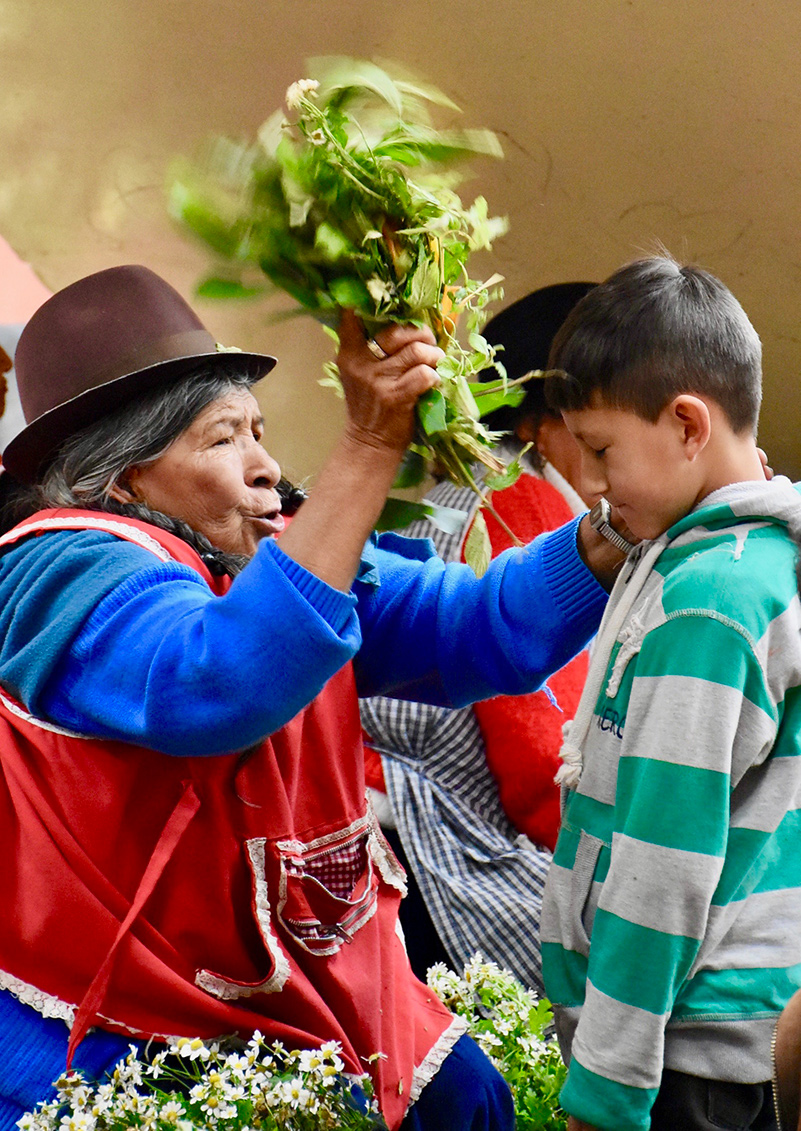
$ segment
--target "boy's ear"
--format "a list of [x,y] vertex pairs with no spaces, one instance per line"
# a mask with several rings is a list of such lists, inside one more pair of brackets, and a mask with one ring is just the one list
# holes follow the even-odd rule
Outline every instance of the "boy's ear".
[[688,394],[679,394],[667,407],[673,422],[680,431],[687,459],[691,461],[697,458],[707,445],[711,437],[712,423],[708,406],[702,398]]

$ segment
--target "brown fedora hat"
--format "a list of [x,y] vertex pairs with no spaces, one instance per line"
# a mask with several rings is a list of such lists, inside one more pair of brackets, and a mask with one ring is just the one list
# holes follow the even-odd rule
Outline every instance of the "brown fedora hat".
[[[176,380],[206,359],[226,357],[230,352],[219,346],[183,298],[174,288],[145,266],[126,265],[91,274],[56,293],[35,312],[23,330],[15,355],[16,380],[27,426],[4,448],[2,464],[15,479],[31,483],[64,440],[139,394]],[[259,378],[269,372],[277,362],[271,356],[236,351],[238,356],[255,361]]]

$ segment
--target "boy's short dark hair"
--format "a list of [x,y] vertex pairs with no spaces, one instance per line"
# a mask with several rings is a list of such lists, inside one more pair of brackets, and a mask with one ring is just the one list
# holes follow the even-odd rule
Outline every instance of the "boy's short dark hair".
[[548,403],[559,412],[586,409],[597,392],[605,405],[629,410],[654,423],[665,406],[681,392],[709,396],[721,406],[735,432],[756,431],[761,399],[761,341],[739,302],[717,278],[696,266],[682,266],[668,256],[654,256],[625,265],[579,301],[554,339],[548,362],[549,369],[562,370],[545,381]]

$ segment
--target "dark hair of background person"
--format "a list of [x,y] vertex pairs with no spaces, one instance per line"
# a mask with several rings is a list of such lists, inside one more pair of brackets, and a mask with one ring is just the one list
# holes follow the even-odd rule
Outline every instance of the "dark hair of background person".
[[[519,299],[491,318],[483,329],[483,336],[495,347],[502,346],[496,358],[505,366],[508,378],[514,380],[533,370],[547,368],[552,340],[571,310],[595,285],[588,282],[565,282],[542,287]],[[525,385],[525,397],[518,407],[502,407],[482,418],[482,422],[491,430],[513,432],[522,420],[533,416],[537,422],[544,416],[559,416],[546,403],[543,380],[533,379]],[[499,381],[498,371],[492,366],[478,374],[481,382]]]

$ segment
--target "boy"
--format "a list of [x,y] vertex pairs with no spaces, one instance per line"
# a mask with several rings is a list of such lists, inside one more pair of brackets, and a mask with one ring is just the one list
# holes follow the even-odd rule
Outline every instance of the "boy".
[[581,450],[584,495],[604,495],[641,544],[628,554],[601,626],[585,691],[563,752],[567,804],[542,907],[543,975],[569,1072],[562,1096],[572,1129],[616,1129],[775,1128],[771,1090],[771,1035],[776,1016],[801,982],[801,618],[795,571],[801,523],[801,498],[786,478],[766,482],[755,442],[761,383],[760,339],[732,294],[711,275],[660,256],[627,265],[581,300],[555,339],[548,366],[564,372],[548,379],[548,400],[561,411]]

